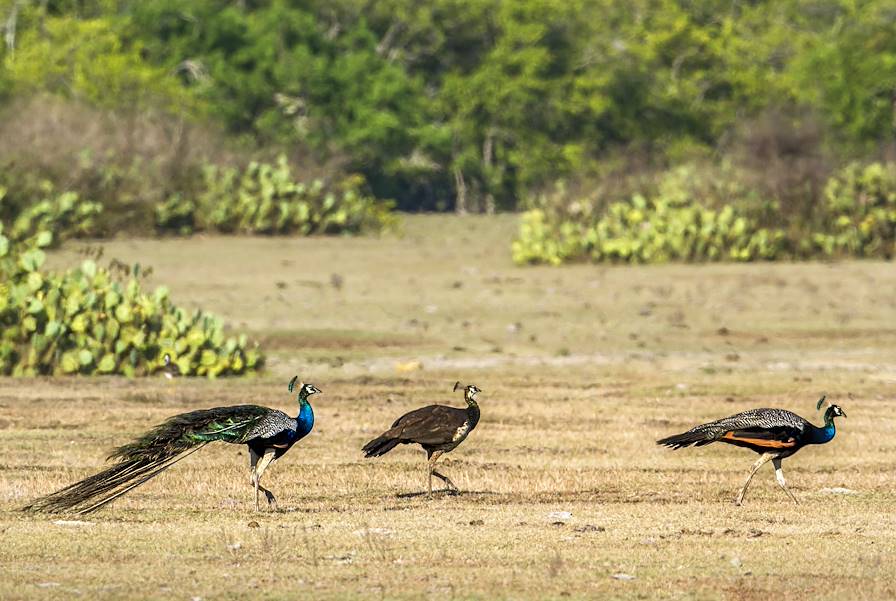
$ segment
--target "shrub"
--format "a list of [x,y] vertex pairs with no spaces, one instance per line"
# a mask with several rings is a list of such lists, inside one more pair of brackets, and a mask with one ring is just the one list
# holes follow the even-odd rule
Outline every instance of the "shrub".
[[[0,185],[8,189],[7,199],[0,207],[0,217],[12,221],[38,199],[49,197],[54,189],[71,191],[102,206],[102,213],[93,215],[90,231],[76,235],[105,235],[115,233],[174,233],[182,236],[201,229],[243,233],[337,233],[379,229],[394,222],[388,211],[392,204],[378,202],[364,192],[365,184],[359,176],[337,178],[332,185],[323,179],[306,184],[297,183],[283,156],[272,164],[250,162],[248,149],[202,126],[158,110],[106,114],[81,102],[39,95],[29,99],[20,98],[0,111],[0,139],[16,139],[21,144],[0,146]],[[339,173],[339,165],[315,163],[314,159],[297,152],[301,173]],[[249,165],[240,169],[231,165]]]
[[866,165],[854,163],[845,167],[829,180],[825,189],[825,208],[827,213],[828,231],[814,234],[812,239],[818,249],[826,255],[844,255],[868,257],[877,256],[889,259],[896,256],[896,164],[871,163]]
[[524,214],[519,237],[513,244],[513,258],[518,263],[546,262],[554,265],[571,260],[591,260],[597,262],[655,263],[675,260],[686,261],[746,261],[777,258],[782,248],[783,234],[779,231],[758,227],[754,221],[737,214],[730,205],[718,211],[693,203],[685,204],[676,201],[648,200],[636,195],[631,201],[611,203],[605,214],[592,224],[577,224],[572,221],[548,222],[544,212],[537,209]]
[[123,278],[88,259],[77,269],[59,274],[40,271],[45,257],[41,247],[50,243],[53,235],[42,231],[28,243],[11,244],[0,229],[0,374],[14,375],[63,374],[123,374],[129,376],[152,374],[162,366],[164,353],[169,353],[184,375],[203,375],[211,377],[249,373],[262,367],[263,357],[256,348],[248,348],[246,337],[227,337],[219,318],[198,310],[190,312],[173,305],[164,286],[149,294],[141,289],[139,266],[127,270]]
[[722,143],[718,151],[738,167],[736,180],[747,184],[762,197],[774,200],[774,212],[766,215],[767,223],[780,223],[782,218],[791,223],[811,228],[819,226],[814,220],[825,184],[832,172],[830,149],[825,143],[830,135],[816,113],[805,107],[768,107],[761,114],[739,120],[728,140]]
[[676,208],[697,205],[708,209],[721,210],[730,206],[740,215],[756,219],[765,218],[769,212],[776,212],[778,208],[776,201],[767,201],[759,191],[747,184],[748,174],[743,170],[726,161],[716,166],[685,164],[672,168],[658,174],[655,193],[641,195],[653,197],[663,204]]
[[186,235],[193,233],[196,228],[196,204],[190,200],[185,200],[180,193],[176,193],[163,202],[156,205],[155,210],[155,220],[156,230],[161,233],[165,232]]
[[394,224],[395,219],[391,212],[392,203],[379,201],[361,192],[364,181],[360,176],[349,176],[333,185],[326,185],[320,178],[309,183],[296,182],[285,157],[281,155],[275,164],[252,162],[244,169],[210,166],[205,169],[204,188],[195,203],[175,195],[156,207],[156,225],[158,229],[186,233],[194,229],[208,229],[226,233],[265,234],[331,234],[381,230]]
[[[9,238],[14,241],[22,241],[36,236],[41,232],[54,232],[53,241],[58,242],[65,238],[90,236],[96,233],[96,218],[102,211],[102,207],[97,203],[80,200],[77,194],[72,192],[65,192],[60,194],[53,195],[28,206],[15,217],[9,230]],[[3,199],[3,190],[0,188],[0,203]]]
[[578,224],[572,221],[551,221],[543,209],[533,209],[523,213],[518,238],[512,242],[512,259],[519,264],[545,263],[559,265],[566,261],[586,258],[586,253],[584,239],[587,226]]
[[[154,207],[179,192],[189,197],[202,183],[202,166],[209,163],[227,163],[240,160],[223,141],[223,137],[203,126],[158,109],[128,110],[104,112],[83,102],[43,95],[17,99],[0,109],[0,139],[16,140],[18,144],[0,145],[0,183],[7,187],[21,210],[47,194],[47,187],[74,192],[81,197],[102,204],[103,212],[96,220],[97,235],[126,232],[147,235],[153,231]],[[14,217],[7,211],[3,217]]]
[[686,166],[669,171],[659,181],[652,196],[634,195],[630,200],[608,203],[600,199],[593,201],[570,201],[562,195],[544,196],[535,203],[537,208],[524,214],[518,236],[511,246],[515,262],[560,264],[567,261],[588,260],[599,262],[730,261],[772,260],[794,258],[855,256],[893,258],[896,254],[896,164],[849,165],[829,179],[825,188],[825,201],[809,219],[799,212],[780,214],[778,200],[767,199],[742,183],[736,171],[722,165],[713,178],[712,173]]

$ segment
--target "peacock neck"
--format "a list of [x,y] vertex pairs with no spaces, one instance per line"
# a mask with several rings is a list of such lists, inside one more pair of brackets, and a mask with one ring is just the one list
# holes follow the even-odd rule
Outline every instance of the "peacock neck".
[[469,422],[474,425],[478,422],[480,415],[480,409],[476,401],[472,399],[467,399],[467,403],[468,405],[467,410]]
[[314,416],[312,408],[307,399],[300,397],[299,401],[300,405],[300,410],[297,418],[298,430],[304,435],[310,432],[313,427],[314,421]]
[[833,418],[830,416],[825,416],[825,423],[823,427],[814,427],[810,441],[813,444],[824,444],[833,439],[836,433],[836,430]]

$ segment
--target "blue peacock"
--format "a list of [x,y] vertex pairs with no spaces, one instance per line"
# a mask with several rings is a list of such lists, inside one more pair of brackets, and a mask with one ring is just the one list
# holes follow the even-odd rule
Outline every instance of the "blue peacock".
[[[835,417],[846,417],[845,413],[837,404],[829,404],[824,414],[824,426],[818,427],[793,412],[781,409],[754,409],[692,428],[686,432],[658,440],[657,444],[676,449],[691,446],[701,446],[715,442],[722,442],[750,449],[760,454],[747,479],[736,498],[735,503],[741,505],[751,480],[760,467],[769,461],[773,463],[778,484],[794,502],[799,502],[788,488],[783,474],[782,460],[794,454],[806,445],[828,443],[836,434]],[[823,395],[816,405],[818,411],[827,400]]]
[[[251,480],[255,490],[255,510],[259,511],[259,493],[263,492],[270,508],[276,509],[276,500],[273,494],[260,484],[262,475],[269,466],[288,451],[293,445],[311,432],[314,424],[314,414],[308,398],[322,391],[311,384],[300,384],[298,393],[299,413],[295,419],[281,411],[255,405],[241,405],[199,410],[173,416],[134,441],[115,449],[109,457],[118,461],[112,467],[35,501],[24,509],[54,513],[67,512],[86,514],[95,511],[151,479],[209,443],[218,441],[236,444],[245,444],[249,447]],[[298,379],[297,375],[289,382],[289,391],[293,393]]]

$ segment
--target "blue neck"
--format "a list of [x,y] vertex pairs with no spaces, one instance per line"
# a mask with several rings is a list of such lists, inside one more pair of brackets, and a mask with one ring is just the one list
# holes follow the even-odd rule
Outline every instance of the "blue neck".
[[835,425],[832,420],[826,422],[824,427],[814,429],[810,438],[810,444],[824,444],[833,439],[836,433]]
[[314,416],[312,408],[310,404],[306,398],[300,398],[300,411],[297,417],[297,433],[301,436],[305,436],[312,430],[314,422]]

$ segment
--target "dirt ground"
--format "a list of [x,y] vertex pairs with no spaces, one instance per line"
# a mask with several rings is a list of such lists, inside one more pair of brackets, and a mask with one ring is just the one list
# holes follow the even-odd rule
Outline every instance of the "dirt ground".
[[[629,267],[586,266],[517,268],[508,259],[514,217],[415,216],[406,218],[402,234],[380,238],[124,240],[104,243],[106,260],[112,257],[154,267],[149,284],[166,284],[176,302],[211,309],[259,342],[270,356],[263,376],[240,380],[0,379],[0,599],[544,599],[893,599],[896,592],[896,267],[883,262]],[[313,399],[316,429],[266,472],[265,483],[278,496],[280,511],[255,514],[245,448],[220,444],[207,447],[101,512],[84,517],[30,515],[16,510],[27,501],[101,469],[108,451],[176,412],[249,401],[296,413],[285,385],[294,373],[325,391]],[[802,503],[795,506],[776,485],[770,466],[757,473],[743,508],[731,502],[756,455],[720,444],[674,452],[656,446],[653,440],[744,409],[767,406],[788,408],[818,423],[815,401],[825,393],[848,413],[831,444],[804,449],[783,463],[789,486]],[[455,379],[482,387],[480,425],[443,465],[463,494],[424,497],[424,453],[404,446],[379,459],[362,459],[359,448],[407,410],[432,402],[462,404]],[[56,267],[75,264],[85,243],[77,242],[50,257]]]

